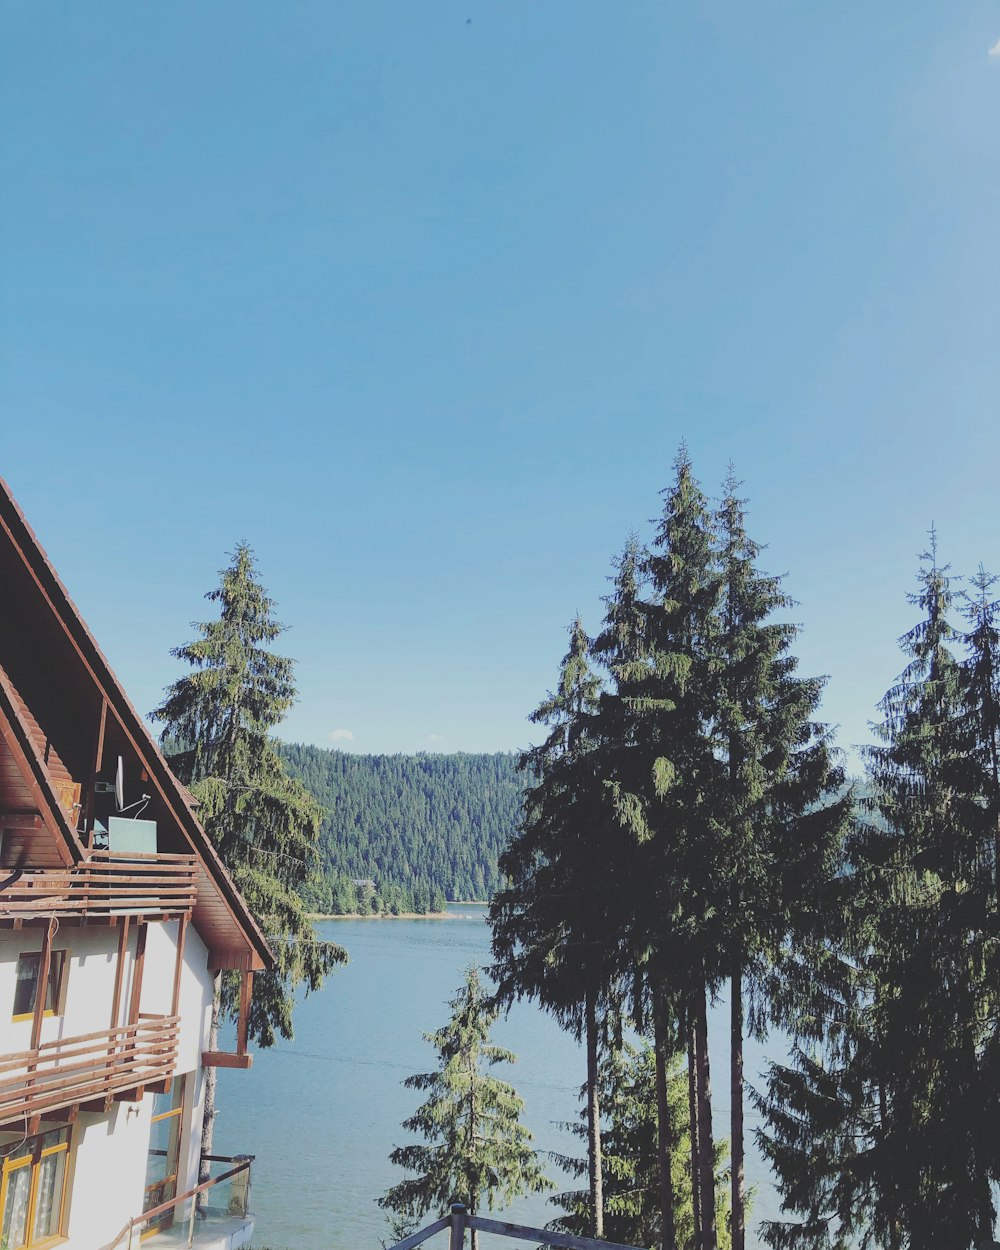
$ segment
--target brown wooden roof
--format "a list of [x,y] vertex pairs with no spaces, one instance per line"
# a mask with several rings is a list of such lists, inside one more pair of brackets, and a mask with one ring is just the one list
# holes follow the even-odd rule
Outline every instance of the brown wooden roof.
[[[262,969],[274,963],[265,938],[194,814],[192,796],[173,776],[148,728],[133,707],[17,505],[6,483],[0,478],[0,732],[0,815],[20,814],[19,828],[27,831],[12,836],[29,838],[37,866],[77,863],[88,855],[77,829],[92,811],[98,776],[120,753],[150,796],[151,814],[171,844],[167,849],[193,852],[199,858],[198,897],[192,920],[210,950],[213,967]],[[4,859],[11,853],[9,830]]]

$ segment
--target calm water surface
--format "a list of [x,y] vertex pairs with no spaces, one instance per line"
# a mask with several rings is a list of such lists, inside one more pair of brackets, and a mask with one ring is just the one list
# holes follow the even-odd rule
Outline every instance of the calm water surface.
[[[421,1037],[447,1020],[446,1001],[458,987],[468,964],[490,962],[485,907],[454,905],[449,920],[344,920],[321,923],[319,931],[349,949],[350,965],[335,972],[323,992],[305,999],[296,1009],[294,1041],[257,1053],[250,1073],[220,1070],[216,1140],[217,1153],[255,1153],[253,1204],[258,1219],[255,1245],[281,1250],[379,1250],[388,1228],[375,1199],[405,1174],[387,1161],[389,1150],[406,1139],[400,1127],[422,1096],[401,1086],[405,1076],[432,1068],[433,1051]],[[495,1071],[515,1084],[526,1104],[524,1121],[535,1134],[538,1149],[580,1154],[580,1146],[559,1124],[577,1118],[585,1070],[582,1049],[548,1017],[530,1005],[520,1005],[495,1027],[494,1038],[520,1056],[516,1066]],[[728,1029],[724,1005],[718,1006],[709,1022],[718,1134],[725,1134],[728,1115]],[[774,1192],[756,1154],[750,1154],[747,1179],[757,1190],[752,1221],[778,1213]],[[508,1218],[538,1226],[555,1215],[544,1195],[520,1200],[508,1210]],[[747,1044],[746,1075],[753,1082],[764,1065],[764,1051]],[[563,1175],[552,1165],[548,1172],[562,1189]],[[748,1130],[757,1122],[748,1107]]]

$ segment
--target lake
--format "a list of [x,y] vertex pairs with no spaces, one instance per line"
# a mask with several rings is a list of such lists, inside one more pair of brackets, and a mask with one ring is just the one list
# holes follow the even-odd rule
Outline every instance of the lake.
[[[447,1021],[447,1005],[469,963],[489,963],[489,937],[484,906],[452,905],[449,919],[336,920],[318,924],[320,934],[347,947],[351,963],[333,974],[323,991],[304,1000],[295,1011],[295,1040],[256,1053],[251,1072],[220,1071],[215,1152],[255,1154],[252,1204],[258,1219],[255,1245],[280,1250],[377,1250],[389,1236],[384,1214],[374,1200],[405,1175],[386,1158],[392,1147],[407,1140],[399,1125],[421,1101],[420,1093],[402,1088],[405,1076],[433,1068],[434,1050],[421,1038]],[[494,1070],[513,1083],[525,1101],[524,1123],[535,1133],[537,1148],[579,1155],[582,1145],[559,1125],[578,1116],[585,1069],[583,1050],[538,1008],[522,1003],[496,1025],[493,1038],[519,1055],[517,1065]],[[717,1136],[725,1136],[728,1126],[728,1017],[724,1004],[718,1004],[709,1019]],[[748,1140],[748,1182],[757,1188],[750,1224],[778,1213],[776,1195],[752,1143]],[[539,1226],[557,1214],[544,1195],[519,1200],[508,1209],[510,1219]],[[754,1082],[767,1057],[761,1046],[746,1044],[746,1077]],[[548,1172],[562,1189],[563,1174],[550,1165]],[[748,1139],[758,1118],[747,1108]]]

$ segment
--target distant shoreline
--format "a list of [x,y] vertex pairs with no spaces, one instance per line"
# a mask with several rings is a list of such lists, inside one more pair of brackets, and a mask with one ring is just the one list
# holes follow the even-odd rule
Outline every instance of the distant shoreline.
[[[412,912],[340,913],[306,913],[308,919],[321,921],[334,920],[369,920],[398,919],[402,920],[427,919],[458,919],[462,918],[449,911],[437,911],[421,913]],[[470,906],[487,907],[489,902],[481,900],[450,900],[450,906]]]

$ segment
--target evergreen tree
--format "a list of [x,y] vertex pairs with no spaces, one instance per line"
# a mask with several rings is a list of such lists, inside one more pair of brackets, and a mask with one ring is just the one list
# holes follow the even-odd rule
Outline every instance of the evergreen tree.
[[983,1090],[976,1077],[984,1042],[985,969],[984,885],[992,897],[992,830],[985,829],[982,778],[970,746],[964,673],[953,650],[959,638],[949,619],[953,596],[947,571],[938,561],[934,534],[913,601],[925,617],[902,641],[910,661],[899,682],[882,701],[883,721],[876,729],[882,743],[868,752],[876,820],[862,828],[858,846],[865,868],[863,901],[872,990],[870,1035],[873,1084],[884,1090],[889,1123],[883,1126],[878,1184],[892,1188],[887,1198],[902,1244],[916,1248],[947,1244],[966,1245],[992,1234],[994,1216],[988,1162],[993,1134],[984,1122]]
[[[850,795],[843,793],[843,772],[832,763],[828,730],[814,720],[824,682],[798,676],[790,648],[799,631],[795,625],[774,620],[774,614],[791,606],[778,577],[764,575],[756,567],[761,548],[746,534],[745,501],[737,496],[739,484],[730,468],[717,518],[722,594],[719,608],[717,733],[726,771],[719,818],[726,842],[717,870],[725,875],[725,923],[731,987],[731,1201],[733,1250],[745,1250],[743,1097],[744,982],[748,982],[758,1003],[766,996],[769,973],[777,966],[784,975],[790,959],[781,955],[791,947],[801,962],[803,952],[829,934],[834,882],[850,812]],[[773,1001],[772,1012],[795,1031],[793,1014]],[[758,1039],[763,1035],[764,1015],[758,1010],[752,1023]]]
[[[608,1049],[602,1062],[600,1077],[602,1107],[608,1124],[605,1133],[607,1238],[620,1243],[653,1248],[662,1242],[657,1141],[657,1112],[655,1061],[652,1047],[645,1043],[639,1048],[628,1043]],[[688,1128],[680,1130],[673,1144],[671,1167],[676,1193],[684,1195],[675,1210],[677,1244],[685,1250],[695,1246],[695,1227],[690,1180],[691,1155]],[[587,1236],[589,1222],[587,1191],[567,1191],[549,1200],[566,1213],[548,1225],[551,1229]],[[684,1125],[688,1092],[679,1051],[668,1064],[668,1092],[673,1122]],[[718,1204],[720,1247],[728,1249],[728,1196],[721,1191]],[[587,1168],[586,1160],[558,1155],[557,1162],[572,1175],[583,1176]],[[586,1112],[581,1123],[566,1125],[577,1137],[587,1138]],[[716,1171],[723,1166],[725,1143],[716,1146]]]
[[599,744],[591,733],[601,685],[588,663],[589,641],[578,617],[570,627],[570,648],[561,665],[558,686],[530,717],[534,723],[551,726],[544,743],[524,754],[521,764],[535,780],[526,792],[523,824],[498,863],[510,883],[495,896],[490,909],[498,1000],[506,1003],[526,995],[535,999],[586,1042],[591,1236],[603,1237],[601,1130],[598,1082],[598,1017],[606,1019],[615,999],[614,935],[608,924],[609,902],[618,865],[614,846],[618,830],[604,795],[599,763]]
[[770,1225],[764,1234],[774,1247],[819,1247],[855,1238],[895,1250],[963,1249],[991,1237],[995,1215],[990,1183],[998,1177],[994,1125],[998,1114],[996,1040],[995,809],[991,810],[983,728],[989,714],[974,714],[973,688],[982,698],[987,681],[954,653],[960,638],[949,619],[953,596],[947,570],[939,566],[934,536],[911,601],[921,610],[922,620],[900,641],[910,661],[882,703],[877,745],[867,752],[870,792],[867,814],[850,839],[848,872],[852,887],[849,953],[857,984],[844,998],[845,1030],[835,1045],[799,1049],[790,1067],[773,1070],[763,1108],[769,1125],[761,1140],[782,1180],[785,1209],[801,1219]]
[[[426,1038],[439,1056],[436,1070],[406,1078],[405,1087],[428,1093],[426,1101],[402,1124],[405,1129],[427,1139],[428,1144],[411,1144],[393,1149],[390,1161],[418,1175],[402,1180],[377,1201],[382,1208],[417,1221],[433,1209],[445,1211],[452,1202],[464,1203],[470,1214],[476,1214],[485,1198],[489,1210],[522,1194],[552,1188],[531,1145],[532,1135],[520,1122],[524,1104],[514,1088],[487,1071],[496,1064],[516,1062],[515,1054],[490,1042],[490,1030],[499,1012],[483,991],[477,968],[468,969],[465,983],[449,1004],[453,1012],[447,1024]],[[477,1250],[478,1234],[472,1230],[472,1247]]]
[[[321,810],[301,784],[287,777],[271,734],[294,702],[293,663],[267,649],[284,629],[274,618],[275,606],[260,583],[250,547],[239,544],[217,587],[205,596],[219,608],[219,618],[195,625],[200,637],[172,652],[194,670],[172,684],[154,717],[164,724],[162,737],[172,768],[200,803],[199,818],[268,939],[275,958],[274,969],[256,974],[248,1035],[261,1047],[273,1046],[277,1034],[290,1038],[295,987],[318,990],[327,972],[347,959],[344,950],[333,943],[317,942],[299,893],[312,882]],[[217,980],[212,1028],[214,1049],[221,1014],[233,1013],[234,988]],[[215,1068],[206,1072],[204,1153],[210,1153],[214,1120]]]
[[[992,831],[994,906],[1000,913],[1000,627],[998,623],[1000,604],[992,594],[998,578],[987,573],[982,564],[972,582],[972,590],[962,595],[969,627],[964,637],[967,653],[964,666],[966,697],[969,715],[970,747],[983,780],[984,826],[987,835]],[[981,853],[988,859],[990,851],[984,846]]]
[[721,585],[715,557],[712,515],[696,479],[685,447],[676,458],[674,484],[664,492],[664,511],[644,566],[651,592],[644,623],[645,663],[635,708],[633,784],[649,834],[639,845],[636,946],[645,951],[643,960],[650,988],[659,1103],[664,1121],[660,1151],[665,1205],[671,1198],[668,1162],[674,1133],[667,1120],[666,1064],[684,1029],[694,1028],[697,1167],[691,1183],[698,1188],[699,1250],[716,1250],[714,1153],[706,1013],[707,997],[720,982],[723,970],[718,919],[725,912],[719,905],[721,851],[716,811],[723,781],[713,730],[716,687],[713,652]]
[[619,943],[624,965],[632,967],[636,1027],[652,1026],[658,1114],[662,1246],[676,1250],[676,1198],[670,1162],[677,1136],[668,1095],[667,1061],[689,1029],[695,1032],[692,1140],[698,1152],[692,1183],[698,1190],[695,1206],[702,1219],[698,1232],[699,1250],[715,1250],[715,1178],[705,1000],[721,980],[720,844],[717,811],[723,773],[714,736],[716,689],[714,645],[721,584],[716,563],[711,513],[683,446],[676,457],[674,482],[664,493],[663,513],[650,551],[640,552],[634,542],[620,565],[604,628],[593,649],[611,673],[614,688],[602,699],[600,737],[609,744],[607,783],[622,829],[630,836],[627,859],[633,899],[622,924]]

